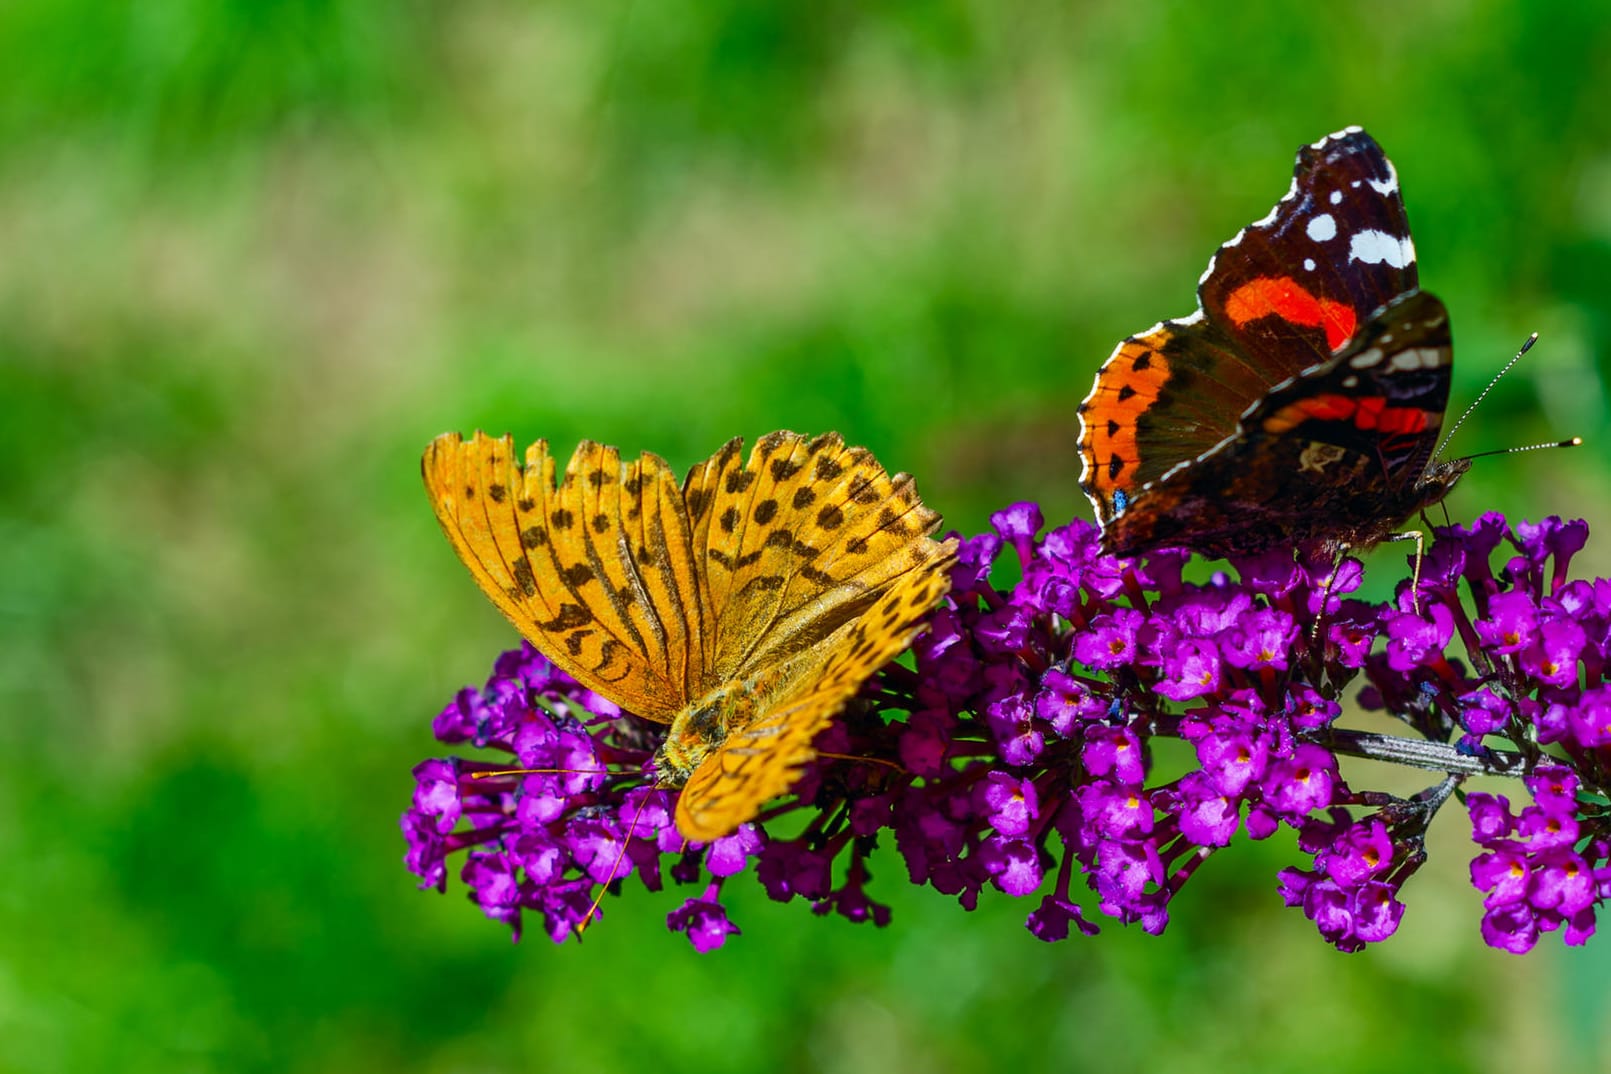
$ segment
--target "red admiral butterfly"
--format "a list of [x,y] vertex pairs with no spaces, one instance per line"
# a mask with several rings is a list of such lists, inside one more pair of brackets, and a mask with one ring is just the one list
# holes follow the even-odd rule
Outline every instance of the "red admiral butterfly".
[[1291,189],[1265,218],[1246,227],[1219,249],[1198,283],[1199,310],[1123,340],[1098,372],[1092,392],[1080,407],[1081,486],[1094,505],[1106,549],[1126,555],[1161,546],[1183,547],[1214,556],[1251,553],[1307,540],[1360,548],[1390,537],[1403,520],[1443,498],[1469,465],[1469,460],[1432,461],[1450,389],[1452,350],[1447,311],[1439,299],[1418,289],[1415,255],[1395,170],[1372,137],[1353,126],[1299,150]]

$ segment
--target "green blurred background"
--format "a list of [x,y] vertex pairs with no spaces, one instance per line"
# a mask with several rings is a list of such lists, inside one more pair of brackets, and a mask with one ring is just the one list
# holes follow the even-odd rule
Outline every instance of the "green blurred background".
[[[1295,147],[1351,122],[1367,125],[1400,169],[1425,279],[1454,311],[1460,407],[1535,327],[1545,340],[1461,434],[1460,452],[1585,434],[1586,450],[1483,461],[1451,498],[1453,516],[1584,514],[1603,531],[1584,562],[1610,574],[1605,372],[1611,325],[1611,19],[1602,3],[1087,3],[818,3],[692,0],[575,5],[407,0],[9,0],[0,10],[0,841],[0,1071],[393,1071],[1169,1069],[1494,1070],[1610,1061],[1607,941],[1515,959],[1481,948],[1462,817],[1442,817],[1400,936],[1375,952],[1341,957],[1273,892],[1291,840],[1227,851],[1190,885],[1162,939],[1110,925],[1099,938],[1043,946],[1021,927],[1034,902],[987,896],[977,914],[909,884],[887,855],[873,892],[896,907],[891,928],[856,927],[769,902],[748,878],[728,886],[743,936],[703,958],[662,924],[685,891],[612,900],[585,945],[510,941],[462,898],[414,891],[397,826],[437,708],[514,639],[440,538],[416,476],[420,448],[446,428],[655,449],[685,467],[734,434],[837,429],[919,478],[928,500],[969,531],[1012,499],[1038,498],[1052,520],[1090,513],[1077,489],[1075,408],[1118,337],[1192,308],[1192,286],[1213,248],[1285,192]],[[1371,560],[1380,578],[1400,571],[1402,548]]]

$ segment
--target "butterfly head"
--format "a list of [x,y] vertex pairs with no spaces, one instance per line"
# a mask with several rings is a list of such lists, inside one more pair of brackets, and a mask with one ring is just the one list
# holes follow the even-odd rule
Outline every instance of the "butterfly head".
[[1429,463],[1416,486],[1419,501],[1405,514],[1412,514],[1442,501],[1449,493],[1458,480],[1470,469],[1471,461],[1468,457],[1449,460],[1435,460]]

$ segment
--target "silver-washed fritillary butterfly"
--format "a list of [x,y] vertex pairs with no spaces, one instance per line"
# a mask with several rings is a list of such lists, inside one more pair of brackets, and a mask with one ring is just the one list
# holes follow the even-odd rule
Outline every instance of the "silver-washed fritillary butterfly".
[[518,461],[512,440],[477,433],[469,441],[450,433],[433,440],[422,459],[425,483],[439,521],[458,554],[489,598],[548,659],[594,691],[639,716],[671,725],[655,759],[662,786],[680,788],[676,826],[689,840],[706,841],[728,834],[793,785],[801,768],[816,756],[812,741],[878,669],[906,648],[945,591],[956,544],[930,539],[940,517],[922,504],[909,474],[888,475],[867,449],[847,447],[836,433],[810,439],[785,431],[762,437],[743,463],[739,438],[691,469],[680,489],[666,461],[648,452],[624,465],[616,449],[584,440],[558,480],[546,442],[539,440]]

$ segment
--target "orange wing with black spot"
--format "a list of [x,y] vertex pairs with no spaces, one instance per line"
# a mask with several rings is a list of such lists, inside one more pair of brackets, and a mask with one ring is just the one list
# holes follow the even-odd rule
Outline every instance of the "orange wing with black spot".
[[559,483],[545,440],[531,445],[521,466],[509,436],[495,439],[478,432],[468,441],[453,433],[438,437],[426,450],[422,466],[425,484],[442,528],[484,592],[530,642],[579,682],[641,716],[667,722],[687,704],[691,682],[704,681],[707,620],[700,569],[692,554],[692,537],[681,491],[665,461],[649,453],[624,466],[614,448],[585,441],[576,449]]
[[1083,464],[1080,485],[1097,509],[1099,521],[1105,525],[1148,484],[1160,480],[1173,466],[1206,454],[1235,433],[1240,412],[1267,391],[1270,386],[1212,325],[1166,322],[1122,341],[1098,372],[1091,392],[1079,409],[1081,428],[1079,446]]
[[690,840],[703,843],[725,835],[752,818],[766,802],[790,789],[802,768],[817,756],[812,742],[854,696],[868,678],[904,650],[922,628],[932,607],[947,592],[954,544],[947,543],[937,558],[900,575],[865,614],[843,623],[837,631],[756,684],[764,699],[753,722],[731,732],[722,747],[704,761],[681,790],[676,813],[677,828]]

